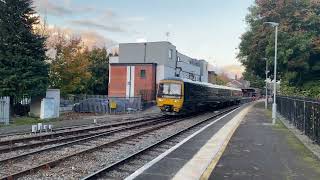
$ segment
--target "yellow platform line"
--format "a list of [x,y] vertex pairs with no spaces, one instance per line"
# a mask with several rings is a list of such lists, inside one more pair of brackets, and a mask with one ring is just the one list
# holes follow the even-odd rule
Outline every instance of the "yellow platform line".
[[239,121],[236,126],[237,127],[233,128],[222,145],[221,148],[216,155],[209,165],[200,178],[200,180],[205,180],[209,179],[209,178],[213,171],[215,167],[219,161],[223,154],[231,138],[238,127],[242,121]]

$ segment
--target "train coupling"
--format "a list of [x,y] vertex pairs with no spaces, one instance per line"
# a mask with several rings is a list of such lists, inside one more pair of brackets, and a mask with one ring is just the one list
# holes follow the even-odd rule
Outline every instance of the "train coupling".
[[164,110],[167,112],[172,112],[172,106],[166,105],[165,107],[164,105]]

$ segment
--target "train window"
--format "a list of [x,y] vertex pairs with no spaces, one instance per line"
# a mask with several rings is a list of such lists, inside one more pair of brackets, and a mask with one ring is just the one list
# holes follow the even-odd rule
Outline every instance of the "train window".
[[179,84],[171,84],[170,89],[171,94],[176,94],[181,95],[181,85]]
[[181,94],[181,90],[182,90],[181,84],[173,83],[162,83],[159,85],[158,96],[158,97],[173,98],[180,98]]

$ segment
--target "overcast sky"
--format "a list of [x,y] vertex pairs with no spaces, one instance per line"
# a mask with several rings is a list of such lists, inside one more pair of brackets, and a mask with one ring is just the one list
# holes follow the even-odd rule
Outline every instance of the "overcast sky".
[[167,39],[166,32],[170,32],[169,41],[176,45],[178,50],[183,53],[195,58],[202,58],[217,66],[221,66],[240,64],[235,58],[240,36],[245,31],[246,25],[244,21],[245,16],[248,12],[248,7],[252,5],[255,0],[35,0],[34,5],[42,17],[46,17],[48,24],[70,29],[74,31],[81,31],[90,32],[107,41],[112,40],[119,43],[128,42],[136,42],[137,40],[162,41]]

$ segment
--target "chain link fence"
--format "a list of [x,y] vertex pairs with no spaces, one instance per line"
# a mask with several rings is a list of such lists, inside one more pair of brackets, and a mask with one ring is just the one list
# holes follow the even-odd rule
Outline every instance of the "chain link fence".
[[60,100],[60,109],[63,112],[73,111],[83,113],[96,113],[103,114],[108,113],[112,114],[129,113],[139,111],[142,109],[142,100],[141,96],[135,97],[109,97],[105,95],[70,95],[67,99],[66,97]]
[[[109,97],[110,113],[128,113],[140,111],[142,109],[142,105],[141,102],[142,98],[140,96],[138,97],[132,97],[128,98],[124,97]],[[114,104],[114,102],[116,106],[114,109],[111,104]]]
[[306,98],[293,97],[283,96],[277,96],[277,109],[279,113],[298,129],[306,135],[311,139],[318,144],[320,144],[320,101]]

